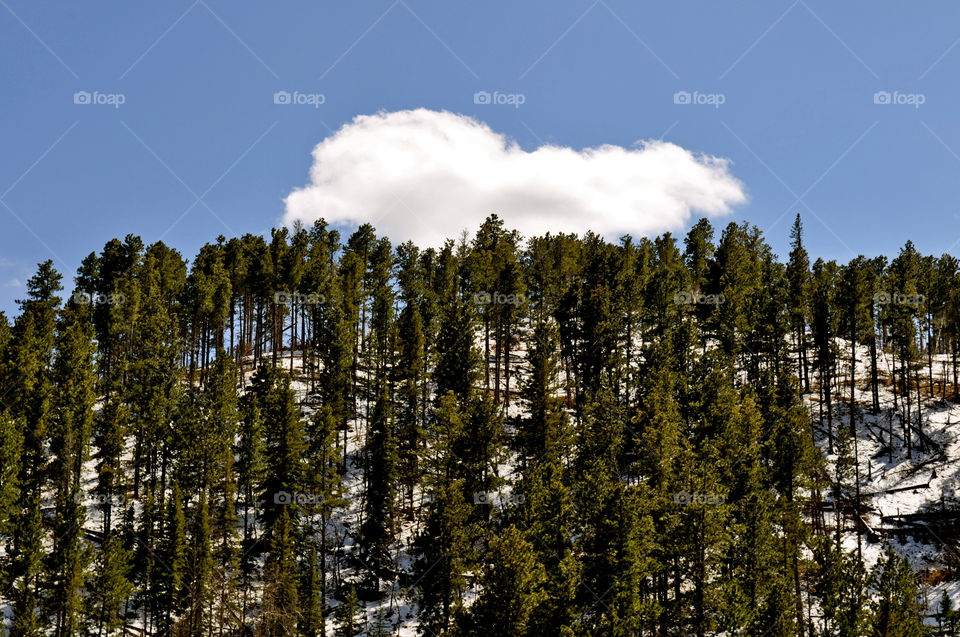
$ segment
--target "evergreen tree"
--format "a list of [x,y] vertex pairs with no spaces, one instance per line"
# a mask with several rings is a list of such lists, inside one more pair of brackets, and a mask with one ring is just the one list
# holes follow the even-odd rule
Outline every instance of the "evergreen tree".
[[210,523],[210,512],[206,494],[202,494],[199,505],[195,509],[193,517],[191,545],[184,575],[184,589],[186,593],[188,604],[186,616],[187,630],[192,634],[202,634],[208,632],[213,624],[211,608],[213,601],[213,579],[214,561]]
[[418,615],[423,631],[444,632],[451,624],[452,620],[462,607],[462,597],[466,584],[465,573],[470,562],[470,536],[468,530],[469,507],[463,496],[463,480],[439,484],[431,493],[431,500],[422,534],[418,537],[415,548],[418,557],[414,569],[415,579],[418,583],[420,611]]
[[941,634],[945,637],[956,637],[958,630],[958,615],[956,610],[954,609],[952,600],[947,591],[945,590],[942,595],[938,608],[938,626]]
[[803,245],[803,226],[798,212],[791,233],[791,250],[786,274],[789,287],[789,313],[791,325],[795,336],[795,343],[798,359],[797,365],[798,375],[803,384],[805,394],[810,392],[810,386],[807,359],[807,325],[809,313],[810,276],[808,255]]
[[49,592],[45,605],[47,612],[55,617],[55,636],[77,634],[81,622],[83,591],[91,554],[82,532],[87,512],[82,505],[81,475],[83,464],[87,457],[93,422],[94,384],[92,328],[75,305],[65,311],[58,330],[54,371],[55,395],[50,447],[54,457],[52,464],[56,506],[52,551],[47,560],[47,588]]
[[19,484],[21,469],[23,438],[23,430],[22,423],[5,411],[1,411],[0,416],[0,538],[9,539],[16,516],[17,511],[16,507],[20,493]]
[[269,470],[263,483],[263,494],[264,508],[261,513],[267,536],[271,535],[275,523],[281,512],[290,508],[288,515],[297,516],[303,481],[303,456],[305,444],[301,420],[296,406],[294,393],[290,386],[290,379],[275,367],[263,364],[253,378],[251,389],[254,403],[261,413],[264,425],[263,435],[265,443],[263,457]]
[[344,599],[336,608],[335,615],[336,613],[337,626],[334,633],[336,637],[356,637],[364,632],[363,623],[361,617],[362,609],[356,593],[355,587],[351,584]]
[[8,345],[11,335],[11,329],[9,321],[6,315],[3,311],[0,311],[0,352],[4,351]]
[[275,521],[273,531],[270,538],[270,547],[265,566],[264,580],[263,625],[264,634],[273,637],[295,634],[297,627],[300,613],[297,587],[295,549],[295,528],[290,506],[283,506]]
[[471,337],[473,330],[470,308],[458,298],[449,306],[444,307],[441,311],[440,325],[437,344],[438,359],[435,370],[435,381],[437,385],[437,395],[441,396],[451,390],[460,400],[465,400],[470,396],[478,374],[477,366],[478,358]]
[[539,604],[543,601],[545,594],[542,587],[546,578],[543,567],[536,559],[533,546],[516,527],[510,526],[491,542],[488,557],[481,578],[481,595],[470,610],[473,626],[477,626],[475,634],[486,634],[490,632],[520,636],[530,634],[538,634],[531,630],[531,618]]
[[323,564],[318,564],[317,548],[314,544],[309,551],[308,557],[304,562],[302,568],[301,584],[299,593],[301,609],[301,631],[307,637],[315,637],[325,634],[325,595],[321,592],[322,581],[319,571],[323,568]]
[[370,428],[367,456],[367,485],[363,523],[361,530],[362,547],[370,563],[377,573],[389,565],[389,548],[394,539],[396,528],[394,517],[395,505],[395,486],[399,461],[393,430],[392,408],[386,385],[383,384],[378,395]]
[[918,637],[924,633],[917,579],[908,562],[888,546],[873,572],[873,582],[879,595],[873,604],[871,622],[871,635],[887,637]]
[[397,363],[394,369],[398,403],[395,415],[399,464],[398,477],[404,488],[408,507],[412,516],[414,505],[414,488],[421,478],[421,468],[418,461],[421,446],[425,433],[425,415],[421,405],[421,398],[426,390],[427,345],[422,307],[426,286],[423,270],[419,266],[419,249],[410,242],[397,246],[398,278],[403,305],[397,320]]
[[565,482],[560,462],[551,460],[542,462],[525,471],[517,490],[523,499],[518,522],[533,540],[532,548],[545,570],[544,595],[530,620],[532,631],[538,634],[561,634],[562,630],[571,628],[580,612],[576,597],[579,589],[582,567],[574,551],[574,533],[576,518],[573,495],[569,486]]
[[9,588],[13,614],[9,636],[14,637],[38,637],[45,632],[45,621],[40,607],[41,581],[43,573],[43,535],[40,495],[36,492],[24,497],[24,509],[18,513],[15,528],[8,576],[10,583]]
[[518,423],[515,445],[520,453],[522,462],[535,464],[544,461],[560,461],[568,455],[571,442],[568,419],[562,400],[557,394],[557,340],[555,327],[548,323],[541,323],[535,327],[528,357],[530,372],[521,392],[528,415]]
[[[498,467],[505,455],[504,445],[505,437],[503,418],[495,402],[488,394],[469,402],[464,434],[454,443],[454,452],[459,461],[461,474],[464,479],[465,494],[485,494],[498,491],[503,481],[498,474]],[[475,519],[486,518],[487,508],[477,507]]]
[[[186,522],[183,499],[179,483],[174,482],[166,507],[163,539],[159,573],[163,616],[157,622],[161,630],[171,630],[182,609],[185,598],[184,589],[185,575],[187,567],[188,551],[186,535]],[[121,560],[120,547],[116,547],[117,553],[116,559]]]
[[48,595],[44,608],[55,620],[53,634],[59,637],[66,637],[80,633],[84,612],[83,604],[88,576],[88,569],[92,560],[92,551],[83,535],[86,510],[78,500],[81,494],[79,490],[72,489],[57,496],[53,549],[47,560],[46,574]]
[[[310,566],[308,574],[311,582],[319,571],[319,581],[310,586],[312,600],[314,596],[319,597],[317,617],[312,618],[312,602],[309,608],[307,626],[321,634],[326,633],[328,556],[330,545],[330,524],[334,512],[348,503],[344,498],[336,450],[337,420],[332,410],[326,405],[308,421],[308,443],[307,482],[314,495],[309,520],[309,536],[306,540],[311,543],[310,551],[317,563]],[[314,555],[318,548],[320,553]]]
[[125,495],[125,475],[122,463],[122,459],[129,422],[129,411],[125,403],[113,397],[104,405],[95,421],[94,444],[97,449],[95,456],[97,463],[97,483],[94,491],[97,496],[103,519],[102,529],[104,534],[109,533],[113,526],[113,504]]
[[123,611],[127,601],[133,590],[133,586],[129,579],[131,553],[123,545],[121,537],[114,532],[107,536],[98,560],[97,572],[92,585],[92,594],[90,598],[92,606],[90,614],[95,620],[95,633],[100,637],[110,637],[121,634],[126,621]]
[[457,404],[456,395],[451,391],[441,396],[431,424],[427,485],[430,497],[423,529],[416,539],[414,548],[417,560],[414,566],[414,573],[418,586],[419,617],[424,631],[442,632],[449,627],[454,616],[462,606],[462,595],[466,585],[465,573],[472,562],[469,520],[471,513],[464,491],[465,486],[455,449],[464,433],[464,421]]
[[828,541],[824,541],[818,548],[818,559],[821,563],[821,571],[817,581],[817,591],[820,596],[823,612],[823,634],[844,637],[852,637],[867,634],[868,605],[868,580],[861,561],[854,555],[848,555]]

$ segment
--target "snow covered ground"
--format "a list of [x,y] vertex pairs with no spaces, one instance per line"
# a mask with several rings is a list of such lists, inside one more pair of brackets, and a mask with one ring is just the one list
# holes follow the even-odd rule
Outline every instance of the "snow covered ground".
[[[930,525],[899,524],[893,517],[960,507],[960,405],[929,395],[927,366],[921,368],[922,430],[934,444],[918,449],[918,435],[914,435],[912,457],[908,457],[902,438],[901,403],[894,409],[894,395],[890,384],[892,360],[878,351],[879,393],[880,413],[870,413],[872,403],[869,348],[857,347],[856,403],[860,490],[865,495],[863,520],[875,534],[863,532],[862,550],[866,568],[871,568],[881,555],[886,543],[907,558],[926,584],[923,588],[928,614],[935,614],[944,590],[953,599],[955,608],[960,602],[960,581],[944,581],[949,569],[960,568],[960,542]],[[849,343],[838,339],[842,359],[838,364],[845,401],[834,398],[834,426],[850,423],[849,401]],[[953,388],[946,372],[946,357],[934,357],[933,378],[939,395],[939,382],[945,381],[948,396]],[[815,422],[819,445],[823,450],[832,476],[837,454],[827,454],[826,422]],[[846,550],[856,551],[858,541],[849,519],[844,541]],[[807,397],[813,418],[818,418],[817,393]],[[913,388],[911,417],[916,425],[916,387]],[[887,445],[891,424],[895,441],[892,456]]]

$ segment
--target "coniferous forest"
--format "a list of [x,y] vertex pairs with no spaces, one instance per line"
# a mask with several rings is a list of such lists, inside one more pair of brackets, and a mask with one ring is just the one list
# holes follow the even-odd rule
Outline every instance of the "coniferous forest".
[[960,261],[949,255],[923,255],[908,241],[898,254],[834,262],[808,256],[798,215],[788,258],[777,257],[753,225],[731,223],[721,230],[700,219],[684,237],[607,240],[594,234],[521,237],[493,215],[472,233],[437,248],[393,243],[365,224],[347,237],[326,223],[211,241],[190,258],[165,245],[127,235],[88,255],[72,279],[45,261],[30,279],[16,316],[0,317],[0,597],[5,632],[12,636],[229,635],[783,636],[958,635],[956,534],[960,513],[953,487],[951,416],[960,414]]

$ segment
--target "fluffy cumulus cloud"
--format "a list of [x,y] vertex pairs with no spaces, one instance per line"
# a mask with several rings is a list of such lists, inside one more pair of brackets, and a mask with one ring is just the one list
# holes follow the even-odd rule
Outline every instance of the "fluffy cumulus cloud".
[[612,239],[625,234],[647,236],[682,228],[694,214],[717,216],[730,213],[733,206],[747,201],[743,184],[731,174],[729,160],[695,153],[669,142],[645,141],[632,148],[608,145],[580,150],[549,144],[528,152],[481,122],[463,115],[421,109],[359,116],[315,147],[309,184],[292,192],[286,199],[285,224],[299,220],[308,226],[321,217],[336,225],[374,224],[379,233],[399,242],[410,239],[424,245],[440,245],[445,238],[457,238],[465,228],[472,233],[489,214],[496,213],[525,236],[562,232],[584,233],[588,229]]

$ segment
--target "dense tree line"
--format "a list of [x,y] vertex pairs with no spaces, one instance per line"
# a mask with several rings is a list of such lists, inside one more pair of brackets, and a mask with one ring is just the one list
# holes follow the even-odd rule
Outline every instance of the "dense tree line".
[[[41,263],[12,322],[0,314],[0,596],[9,635],[307,635],[392,635],[398,617],[428,635],[919,635],[922,616],[916,575],[892,549],[872,570],[863,566],[859,519],[860,464],[855,431],[858,409],[880,413],[879,387],[890,386],[897,401],[884,438],[889,457],[929,453],[922,417],[925,399],[957,400],[960,345],[960,265],[955,257],[924,257],[908,242],[896,257],[809,263],[798,216],[787,263],[780,262],[754,226],[730,223],[719,235],[702,219],[685,236],[608,242],[595,234],[521,237],[492,215],[472,237],[434,248],[392,243],[365,224],[345,239],[325,223],[206,244],[191,262],[165,244],[117,238],[83,260],[70,292],[50,262]],[[946,599],[940,625],[956,634],[956,618]]]

